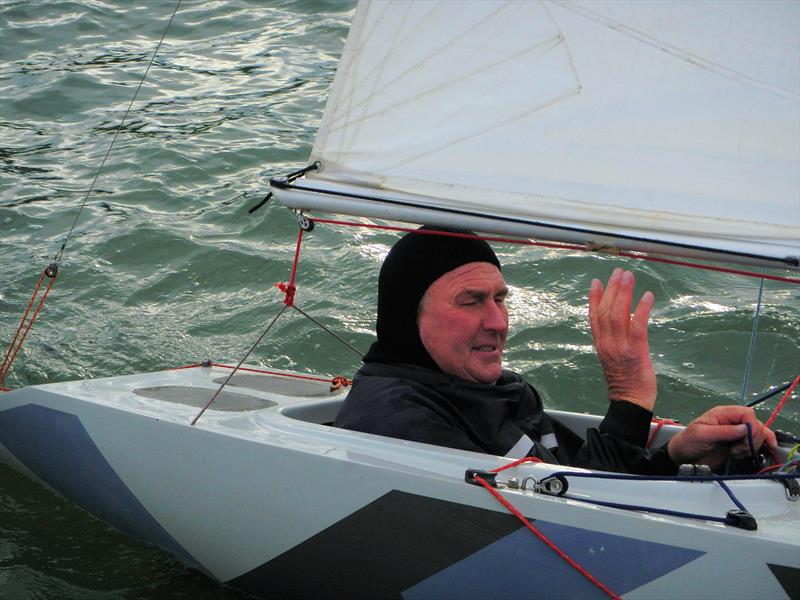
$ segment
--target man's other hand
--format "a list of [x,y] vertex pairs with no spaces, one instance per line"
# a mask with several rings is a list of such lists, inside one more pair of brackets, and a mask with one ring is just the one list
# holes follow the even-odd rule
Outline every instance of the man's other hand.
[[777,449],[776,435],[757,419],[752,408],[733,405],[715,407],[693,421],[681,432],[670,440],[667,449],[671,460],[678,465],[688,463],[708,465],[713,469],[723,464],[728,457],[741,458],[749,456],[751,452],[745,423],[750,423],[752,430],[753,445],[757,452],[765,442],[771,449]]
[[596,350],[606,378],[610,400],[625,400],[652,411],[656,400],[657,388],[656,378],[650,356],[648,340],[648,319],[655,300],[651,292],[645,292],[632,316],[631,312],[634,284],[634,277],[631,272],[615,269],[609,279],[605,291],[599,279],[593,280],[589,293],[589,317]]

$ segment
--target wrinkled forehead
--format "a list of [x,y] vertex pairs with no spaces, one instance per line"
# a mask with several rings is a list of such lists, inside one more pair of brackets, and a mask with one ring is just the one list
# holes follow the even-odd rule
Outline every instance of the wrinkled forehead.
[[420,309],[424,302],[434,299],[452,299],[462,293],[469,293],[493,295],[507,292],[507,288],[501,271],[493,264],[486,262],[469,262],[443,274],[430,285],[425,292],[420,303]]

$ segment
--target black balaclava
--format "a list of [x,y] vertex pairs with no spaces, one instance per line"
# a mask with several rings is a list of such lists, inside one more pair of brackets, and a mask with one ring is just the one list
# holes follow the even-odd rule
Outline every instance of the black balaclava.
[[[377,322],[376,326],[378,341],[373,344],[364,360],[368,362],[402,363],[413,364],[436,370],[440,370],[423,345],[418,332],[417,317],[419,304],[429,286],[441,276],[465,264],[475,262],[487,262],[501,268],[497,257],[487,242],[478,239],[410,232],[401,238],[392,248],[383,262],[379,278]],[[420,230],[437,231],[473,235],[471,231],[424,226]]]

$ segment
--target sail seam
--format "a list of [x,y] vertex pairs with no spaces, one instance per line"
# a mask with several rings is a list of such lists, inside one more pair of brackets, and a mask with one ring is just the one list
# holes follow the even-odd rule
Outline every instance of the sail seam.
[[[432,51],[424,58],[386,82],[382,87],[376,88],[370,96],[350,106],[351,110],[357,108],[371,99],[377,91],[385,90],[388,87],[400,81],[409,74],[414,73],[422,66],[431,60],[438,54],[470,34],[475,30],[480,28],[488,21],[502,12],[511,3],[506,3],[479,21],[475,23],[460,35],[444,44]],[[381,60],[381,62],[377,65],[359,81],[354,83],[350,89],[355,90],[364,85],[364,81],[372,75],[372,73],[385,61]],[[331,124],[333,126],[336,120],[335,115]]]
[[[356,122],[363,122],[378,116],[382,116],[387,112],[399,106],[413,102],[447,88],[451,85],[465,81],[475,76],[495,69],[499,66],[524,56],[529,53],[534,53],[530,60],[538,58],[564,42],[564,36],[560,33],[534,46],[523,49],[479,69],[445,81],[418,94],[395,102],[387,106],[362,115]],[[531,113],[551,105],[579,92],[580,83],[577,87],[571,91],[545,103],[539,105],[525,114]],[[353,122],[333,126],[329,131],[334,132],[345,128]],[[518,73],[513,73],[502,82],[518,77]],[[453,113],[442,118],[446,121]],[[407,162],[415,160],[420,157],[410,158]],[[447,142],[443,147],[451,143]]]
[[578,82],[578,86],[563,93],[545,102],[540,103],[529,109],[516,113],[501,121],[493,122],[477,131],[451,140],[448,140],[437,146],[415,156],[409,157],[404,160],[386,166],[382,169],[387,172],[418,160],[452,146],[480,136],[488,132],[508,125],[563,101],[580,93],[580,85]]
[[800,100],[800,94],[794,91],[760,81],[748,75],[702,57],[684,49],[666,42],[644,32],[623,24],[584,6],[578,6],[570,0],[551,0],[555,5],[645,44],[697,67],[749,87],[770,93],[789,100]]

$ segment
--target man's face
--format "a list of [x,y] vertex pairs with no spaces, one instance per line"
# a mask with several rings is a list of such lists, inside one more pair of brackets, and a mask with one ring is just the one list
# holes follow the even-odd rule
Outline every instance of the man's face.
[[505,301],[508,291],[501,273],[495,265],[484,262],[475,262],[466,264],[446,273],[433,282],[427,290],[420,304],[418,324],[420,338],[425,348],[442,371],[472,382],[493,383],[500,377],[502,356],[508,331],[508,316]]

